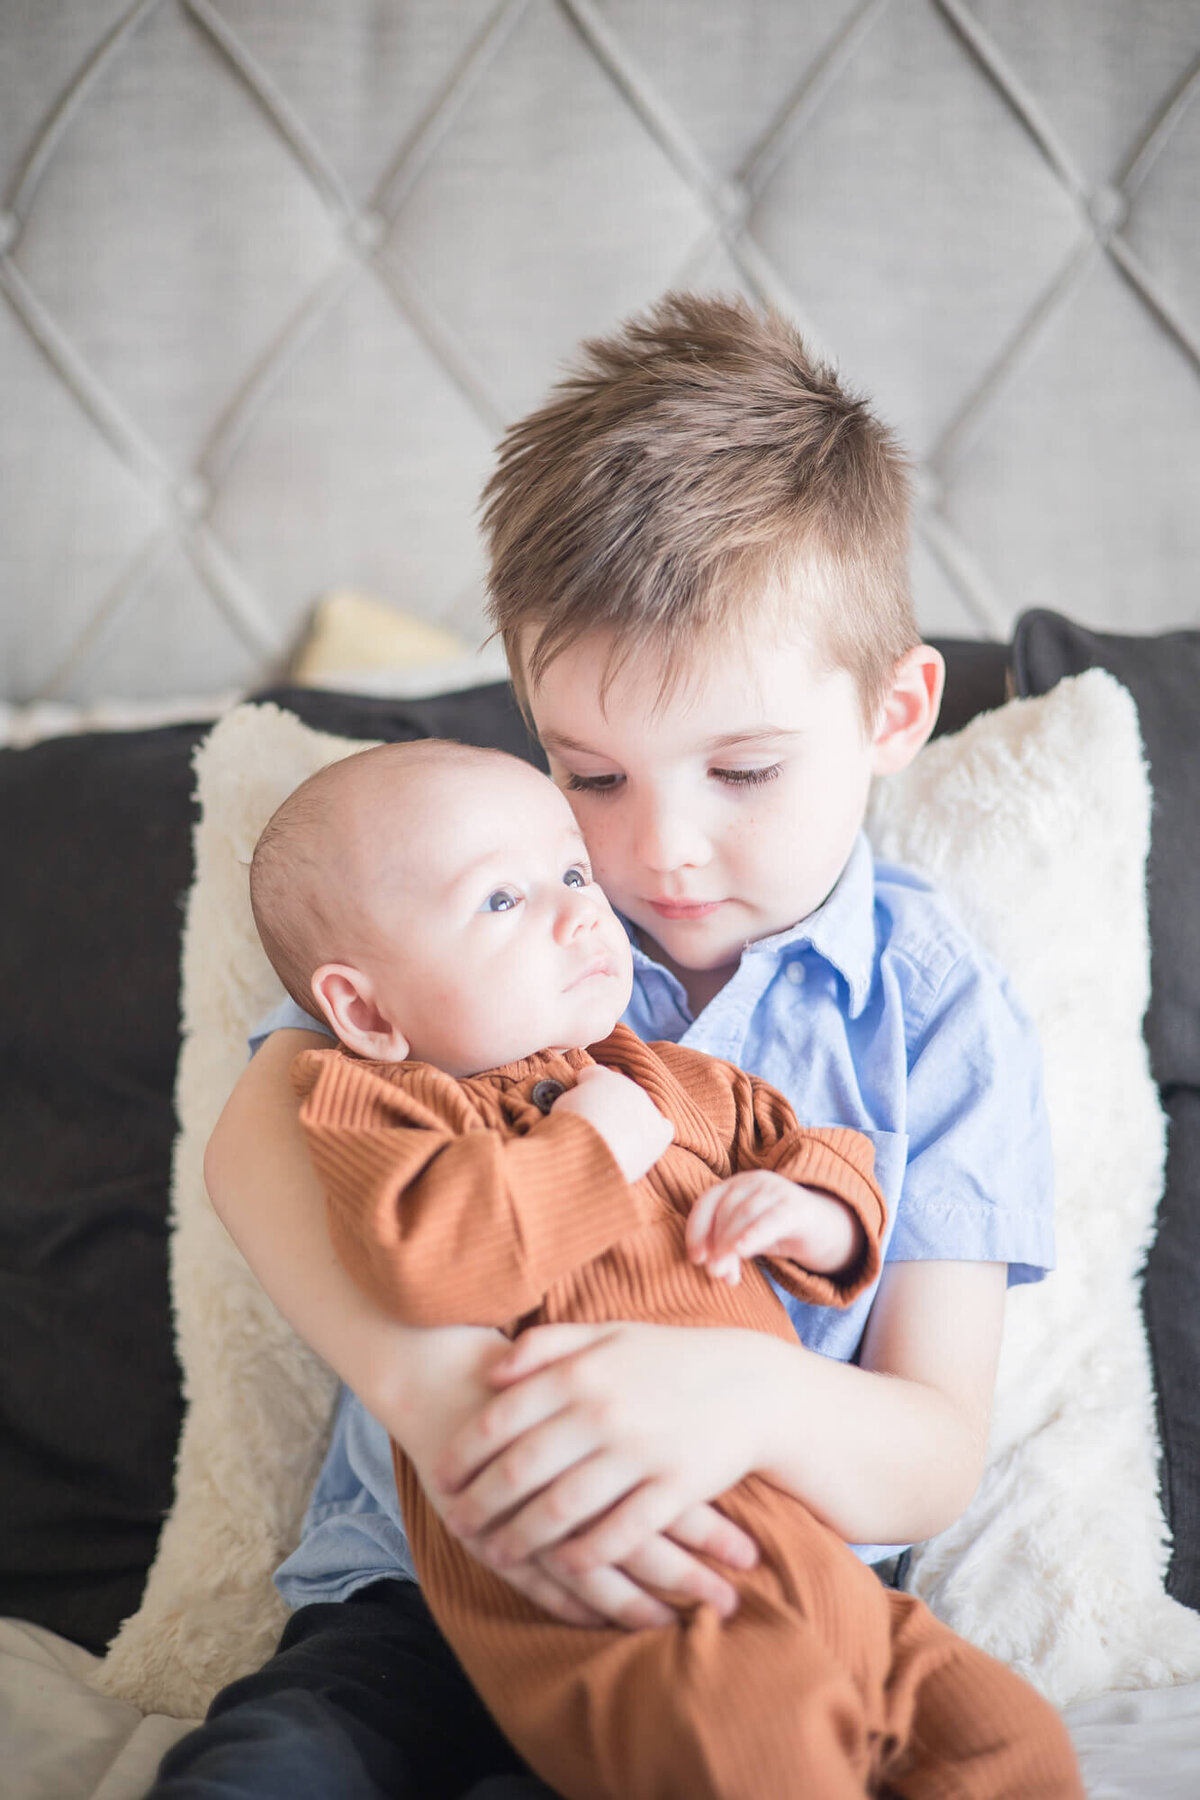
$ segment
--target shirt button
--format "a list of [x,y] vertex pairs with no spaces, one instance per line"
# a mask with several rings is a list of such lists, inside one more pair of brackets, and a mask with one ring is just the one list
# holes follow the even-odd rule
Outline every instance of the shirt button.
[[566,1091],[564,1083],[551,1079],[544,1079],[537,1082],[532,1089],[530,1097],[533,1103],[542,1114],[549,1114],[555,1101]]
[[797,958],[788,962],[785,967],[786,979],[792,984],[798,986],[802,985],[805,979],[805,969],[801,959]]

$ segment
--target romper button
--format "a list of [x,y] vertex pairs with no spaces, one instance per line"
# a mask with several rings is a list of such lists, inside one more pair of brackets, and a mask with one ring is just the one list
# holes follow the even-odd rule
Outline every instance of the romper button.
[[534,1105],[544,1114],[549,1114],[554,1103],[566,1090],[564,1083],[551,1079],[544,1079],[537,1082],[532,1089],[530,1097]]
[[805,971],[802,961],[798,958],[788,962],[785,969],[786,979],[791,983],[798,986],[803,984],[805,977]]

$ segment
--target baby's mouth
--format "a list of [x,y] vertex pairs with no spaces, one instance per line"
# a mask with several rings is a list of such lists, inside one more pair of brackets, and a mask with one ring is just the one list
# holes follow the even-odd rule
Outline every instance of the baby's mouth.
[[570,992],[586,982],[599,977],[612,977],[617,973],[616,966],[612,958],[606,956],[594,959],[583,968],[581,972],[568,983],[565,992]]

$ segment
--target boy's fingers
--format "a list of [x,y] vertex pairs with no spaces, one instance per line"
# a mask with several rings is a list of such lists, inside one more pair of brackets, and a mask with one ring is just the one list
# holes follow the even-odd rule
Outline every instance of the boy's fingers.
[[593,1523],[580,1528],[561,1544],[555,1558],[555,1567],[577,1571],[608,1565],[623,1565],[650,1537],[667,1530],[680,1511],[679,1503],[665,1482],[653,1479],[628,1493]]
[[511,1586],[532,1603],[564,1623],[589,1627],[603,1626],[612,1622],[606,1614],[586,1604],[562,1583],[535,1564],[527,1564],[507,1573],[505,1577]]
[[512,1348],[496,1359],[489,1369],[489,1377],[496,1386],[506,1386],[554,1363],[577,1353],[611,1333],[606,1325],[563,1324],[538,1326],[522,1333]]
[[622,1570],[638,1582],[668,1595],[674,1605],[690,1606],[707,1603],[724,1619],[737,1610],[739,1595],[730,1582],[700,1561],[688,1551],[659,1534],[630,1555],[622,1565]]
[[554,1576],[583,1605],[600,1616],[600,1622],[630,1630],[667,1625],[675,1621],[676,1614],[672,1607],[644,1590],[637,1582],[619,1568],[605,1567],[578,1573],[564,1571]]
[[[562,1543],[579,1528],[598,1518],[630,1491],[636,1481],[637,1473],[613,1453],[598,1453],[577,1461],[488,1534],[482,1554],[489,1563],[500,1569],[536,1555]],[[568,1557],[563,1567],[583,1569],[595,1565],[592,1561],[574,1565]],[[614,1564],[621,1559],[612,1557],[599,1560]]]
[[690,1550],[700,1552],[735,1569],[748,1569],[756,1565],[759,1559],[758,1545],[750,1535],[710,1504],[703,1503],[688,1508],[673,1521],[669,1529],[669,1537]]
[[446,1506],[443,1516],[447,1528],[461,1537],[472,1537],[491,1528],[594,1452],[593,1435],[581,1415],[566,1411],[548,1420],[543,1426],[516,1439],[490,1461]]
[[[572,1399],[561,1359],[502,1390],[456,1432],[434,1463],[433,1478],[443,1494],[458,1492],[481,1474],[495,1458],[521,1438],[550,1423]],[[531,1491],[526,1482],[524,1492]]]

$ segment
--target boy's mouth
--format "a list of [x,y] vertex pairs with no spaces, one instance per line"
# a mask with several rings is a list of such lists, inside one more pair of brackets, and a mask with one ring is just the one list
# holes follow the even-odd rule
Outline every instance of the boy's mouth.
[[703,918],[718,910],[723,901],[694,902],[664,899],[660,900],[650,899],[648,903],[652,909],[659,917],[672,920],[686,920]]

